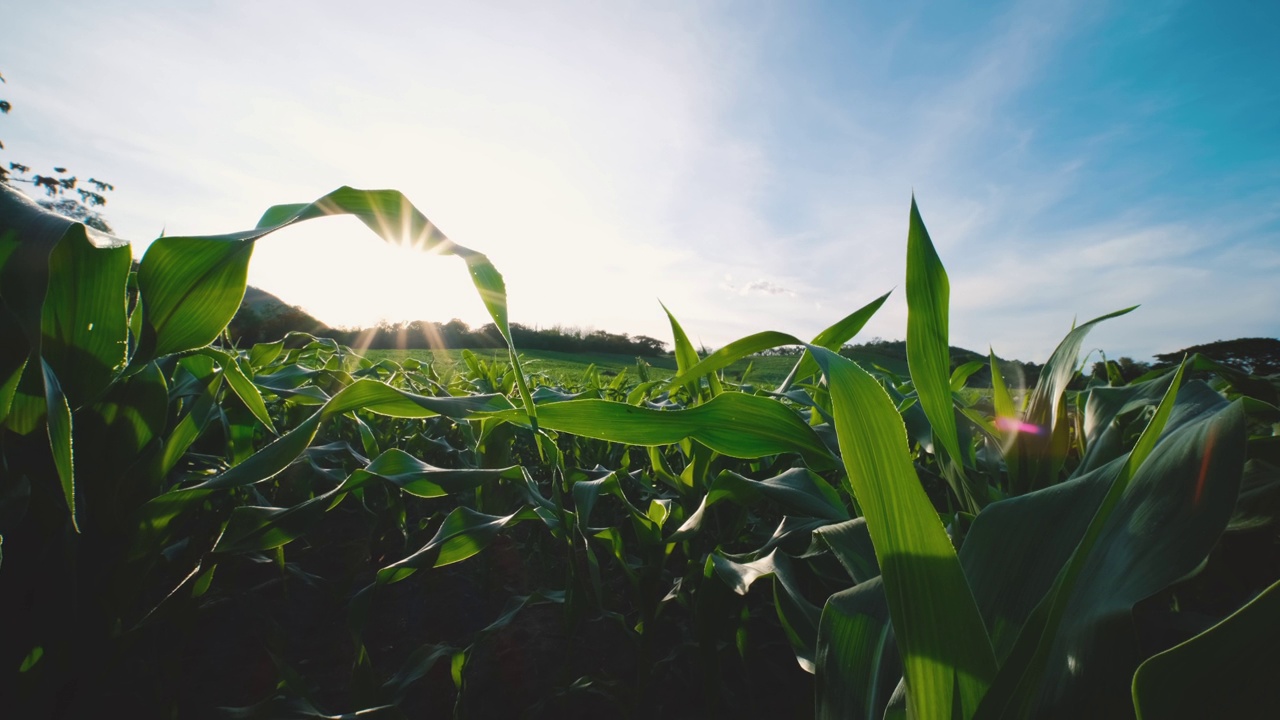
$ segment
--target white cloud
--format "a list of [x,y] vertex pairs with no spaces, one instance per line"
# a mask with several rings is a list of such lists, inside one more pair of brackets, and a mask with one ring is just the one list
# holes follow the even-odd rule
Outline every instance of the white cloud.
[[[1275,238],[1276,203],[1262,191],[1243,212],[1225,203],[1194,210],[1160,197],[1117,211],[1100,179],[1145,182],[1161,172],[1158,158],[1118,170],[1109,167],[1114,151],[1141,135],[1144,104],[1178,100],[1155,93],[1135,100],[1134,122],[1086,127],[1071,141],[1054,135],[1053,117],[1070,107],[1025,107],[1071,40],[1105,24],[1109,7],[1016,1],[990,15],[974,12],[955,36],[938,37],[922,10],[873,22],[871,9],[857,8],[848,37],[831,46],[827,19],[796,10],[697,3],[393,3],[370,7],[326,2],[195,6],[118,4],[93,13],[72,5],[26,10],[12,17],[13,64],[3,68],[16,109],[3,137],[13,158],[75,165],[117,184],[107,215],[124,235],[143,242],[165,226],[170,234],[243,229],[271,203],[308,201],[341,184],[399,188],[456,241],[489,253],[507,280],[515,322],[588,326],[667,337],[660,296],[691,334],[715,346],[766,328],[811,335],[885,291],[899,288],[862,335],[905,335],[904,260],[908,205],[913,189],[951,278],[953,343],[1042,361],[1078,315],[1083,319],[1140,301],[1141,311],[1103,326],[1096,337],[1135,357],[1220,335],[1274,333],[1276,252],[1255,238]],[[255,253],[251,279],[299,304],[330,307],[335,317],[366,303],[392,320],[430,312],[484,323],[483,311],[454,262],[390,256],[353,223],[327,222],[264,242]],[[1223,219],[1252,213],[1259,221],[1224,232]],[[35,62],[41,47],[58,42],[56,63]],[[1239,307],[1227,318],[1214,316],[1224,299]],[[924,57],[937,65],[895,75]]]

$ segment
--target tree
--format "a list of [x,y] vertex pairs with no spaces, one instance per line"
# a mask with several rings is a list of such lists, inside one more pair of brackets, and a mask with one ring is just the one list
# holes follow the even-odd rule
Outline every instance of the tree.
[[1131,382],[1152,369],[1149,363],[1136,361],[1129,357],[1123,356],[1114,361],[1098,361],[1093,364],[1091,371],[1091,377],[1107,381],[1115,385],[1122,385]]
[[1280,373],[1280,339],[1259,337],[1220,341],[1188,347],[1171,353],[1158,354],[1154,357],[1163,365],[1179,363],[1184,355],[1200,354],[1250,374],[1261,375],[1271,375]]
[[[79,221],[98,230],[110,233],[112,229],[97,208],[106,205],[105,193],[115,190],[113,185],[90,177],[87,182],[91,189],[78,186],[78,177],[70,175],[66,167],[54,167],[52,175],[34,174],[28,178],[31,167],[11,160],[6,166],[0,164],[0,184],[27,183],[45,192],[45,198],[37,200],[39,205],[51,211]],[[0,98],[0,114],[8,114],[12,109],[12,103]],[[7,82],[0,74],[0,83]],[[0,141],[0,150],[4,150],[4,144]]]

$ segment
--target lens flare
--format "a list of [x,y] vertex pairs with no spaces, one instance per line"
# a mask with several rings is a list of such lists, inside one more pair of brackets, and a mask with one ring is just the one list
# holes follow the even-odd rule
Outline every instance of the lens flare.
[[1034,435],[1039,435],[1044,434],[1045,429],[1037,425],[1027,423],[1017,418],[1000,416],[995,419],[995,425],[1004,432],[1022,433]]

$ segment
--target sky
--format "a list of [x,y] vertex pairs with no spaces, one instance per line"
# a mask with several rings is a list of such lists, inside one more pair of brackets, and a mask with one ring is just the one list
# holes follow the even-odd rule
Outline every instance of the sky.
[[[1280,335],[1280,28],[1280,3],[1242,0],[1215,2],[628,2],[120,2],[97,2],[22,3],[6,9],[0,29],[0,94],[14,109],[0,120],[0,162],[16,161],[45,172],[57,164],[115,184],[104,215],[140,256],[153,237],[247,230],[274,204],[309,202],[342,185],[399,189],[454,241],[488,254],[507,281],[511,321],[542,328],[556,325],[671,338],[663,302],[695,342],[714,348],[763,329],[809,337],[887,291],[891,298],[856,339],[906,337],[905,258],[908,213],[913,193],[951,280],[951,344],[1042,363],[1075,323],[1135,304],[1139,310],[1098,326],[1084,347],[1138,359],[1217,339]],[[476,327],[489,319],[458,258],[427,256],[385,243],[348,217],[318,220],[266,237],[256,247],[248,280],[336,326],[457,317]]]

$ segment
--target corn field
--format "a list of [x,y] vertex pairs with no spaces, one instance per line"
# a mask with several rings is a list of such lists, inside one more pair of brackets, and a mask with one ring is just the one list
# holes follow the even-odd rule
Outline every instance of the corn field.
[[[1002,377],[991,354],[992,392],[972,393],[965,383],[983,362],[950,369],[948,277],[913,200],[907,232],[908,377],[837,354],[887,299],[879,295],[811,339],[765,330],[701,356],[668,310],[678,369],[674,377],[651,377],[644,364],[609,379],[591,371],[574,380],[526,372],[510,335],[504,278],[484,254],[450,241],[399,192],[340,189],[310,204],[271,207],[253,230],[218,236],[157,238],[134,270],[129,246],[0,188],[0,713],[7,717],[761,717],[896,718],[1266,717],[1280,713],[1280,384],[1195,356],[1137,379],[1070,390],[1087,334],[1099,322],[1141,322],[1128,308],[1072,327],[1032,388]],[[506,362],[465,353],[462,366],[370,360],[330,340],[299,334],[245,348],[227,343],[224,329],[240,305],[254,244],[287,226],[335,214],[352,214],[383,239],[460,259],[509,349]],[[728,380],[723,368],[768,349],[791,345],[806,349],[782,384],[763,388]]]

